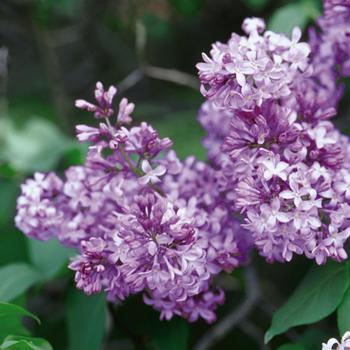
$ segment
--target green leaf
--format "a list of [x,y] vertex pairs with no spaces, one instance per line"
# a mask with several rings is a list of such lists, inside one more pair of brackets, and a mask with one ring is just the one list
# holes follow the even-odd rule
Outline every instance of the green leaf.
[[88,296],[73,288],[69,293],[66,305],[66,313],[68,329],[69,345],[70,350],[84,349],[85,350],[97,350],[101,349],[101,345],[105,334],[107,314],[106,303],[106,298],[104,294]]
[[158,326],[153,333],[154,333],[153,338],[157,349],[161,350],[165,349],[170,350],[186,350],[188,346],[189,331],[189,327],[187,322],[180,318],[176,318],[169,322],[160,322]]
[[349,283],[349,276],[348,265],[333,262],[329,262],[327,265],[320,267],[313,267],[287,301],[274,315],[272,320],[272,324],[265,335],[265,343],[269,342],[274,336],[282,333],[290,328],[295,326],[313,323],[321,320],[333,312],[341,302]]
[[28,265],[24,263],[14,263],[1,268],[0,271],[0,301],[10,301],[20,295],[24,292],[35,283],[41,279],[40,273]]
[[22,323],[22,320],[16,316],[12,316],[2,317],[0,315],[0,343],[10,334],[14,333],[20,335],[28,335],[29,333],[25,328]]
[[21,321],[22,317],[26,316],[35,319],[39,323],[41,322],[37,317],[28,311],[21,307],[17,305],[8,303],[0,302],[0,342],[9,334],[13,333],[26,335],[28,333],[23,326]]
[[282,7],[275,12],[272,16],[269,22],[268,26],[270,30],[277,32],[289,34],[291,33],[293,28],[296,26],[301,27],[299,28],[304,29],[306,25],[310,18],[313,18],[315,9],[309,1],[304,3],[300,2],[295,2]]
[[[298,344],[302,345],[305,349],[310,350],[319,350],[320,345],[325,338],[325,334],[324,330],[312,327],[308,327],[298,340]],[[329,338],[331,337],[330,335]]]
[[322,4],[321,6],[321,1],[317,0],[303,0],[302,3],[303,11],[307,13],[308,17],[312,20],[316,20],[317,18],[321,16],[323,8]]
[[43,242],[35,240],[31,239],[27,240],[29,251],[30,258],[33,265],[43,274],[44,278],[48,280],[55,276],[58,272],[66,263],[69,257],[72,256],[73,251],[63,246],[56,240],[51,240]]
[[301,345],[297,344],[294,344],[290,343],[292,344],[285,344],[277,348],[279,349],[276,350],[307,350]]
[[0,350],[40,350],[42,349],[38,347],[34,345],[34,344],[24,340],[12,341],[10,340],[6,341],[6,338],[4,343],[0,345]]
[[20,317],[26,316],[34,319],[40,324],[40,319],[25,309],[17,305],[9,303],[4,302],[0,302],[0,319],[2,318],[3,319],[13,317],[13,316]]
[[340,334],[344,334],[345,332],[350,330],[350,289],[349,287],[345,294],[344,298],[337,311],[337,319],[339,332]]
[[53,350],[52,346],[44,339],[40,338],[36,338],[21,336],[14,336],[10,335],[12,336],[8,336],[0,346],[0,350]]
[[0,153],[0,158],[8,162],[12,168],[20,172],[47,171],[53,168],[63,154],[72,144],[68,138],[56,128],[54,124],[44,119],[34,118],[28,121],[21,129],[17,129],[13,123],[6,119],[2,120],[0,126],[0,141],[2,141],[2,145]]

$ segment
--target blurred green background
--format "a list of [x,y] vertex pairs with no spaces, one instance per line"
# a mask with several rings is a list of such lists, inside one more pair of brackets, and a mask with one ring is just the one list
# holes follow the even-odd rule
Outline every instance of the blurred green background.
[[[210,327],[201,322],[190,326],[181,320],[160,323],[156,312],[145,306],[137,296],[118,308],[119,326],[111,328],[111,320],[106,319],[106,307],[102,296],[87,298],[73,288],[73,276],[66,267],[68,253],[55,242],[43,244],[30,241],[14,228],[15,201],[19,191],[19,184],[34,171],[62,170],[68,166],[83,162],[85,149],[74,140],[74,124],[79,123],[93,123],[89,116],[73,108],[77,97],[91,100],[95,83],[98,79],[106,85],[115,84],[120,88],[120,92],[136,104],[135,121],[145,120],[153,124],[163,136],[169,136],[175,143],[175,148],[181,157],[192,154],[203,160],[206,156],[200,142],[204,134],[196,120],[197,111],[203,99],[199,92],[195,64],[201,60],[201,51],[208,52],[212,42],[227,40],[233,31],[239,32],[243,19],[248,16],[264,17],[271,29],[289,34],[294,24],[305,28],[321,14],[321,0],[147,0],[0,0],[0,83],[0,300],[9,301],[26,307],[42,319],[42,326],[26,320],[26,325],[33,335],[44,337],[58,350],[137,349],[132,338],[139,337],[147,349],[172,350],[191,349],[196,342]],[[254,309],[250,317],[224,336],[212,349],[264,349],[263,334],[269,326],[273,310],[282,303],[301,278],[310,264],[301,258],[288,265],[269,265],[254,255],[253,260],[263,295],[263,305]],[[275,349],[282,343],[298,340],[308,349],[319,349],[321,341],[335,330],[326,323],[292,332],[275,340],[270,348]],[[220,308],[219,315],[223,315],[243,301],[246,292],[240,270],[221,280],[228,290],[226,306]],[[0,341],[6,334],[6,327],[13,322],[0,316]],[[343,118],[338,122],[345,130],[347,118]],[[342,114],[349,111],[349,106],[343,105]],[[18,325],[20,333],[27,332]]]

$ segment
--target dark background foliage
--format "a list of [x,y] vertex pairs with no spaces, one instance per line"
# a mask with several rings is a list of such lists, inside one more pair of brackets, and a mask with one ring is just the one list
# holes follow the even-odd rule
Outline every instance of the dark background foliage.
[[[195,64],[201,60],[201,52],[209,50],[212,42],[227,40],[233,31],[240,32],[241,21],[248,16],[265,17],[272,29],[288,33],[295,24],[305,29],[321,12],[321,1],[314,0],[89,0],[0,0],[0,87],[0,301],[9,301],[27,308],[41,319],[41,326],[26,318],[26,325],[33,335],[45,338],[57,349],[122,349],[142,349],[177,350],[192,349],[199,340],[214,328],[201,322],[191,326],[178,318],[170,322],[159,322],[157,313],[144,305],[140,297],[135,297],[118,307],[114,320],[106,309],[104,296],[86,297],[74,289],[73,275],[66,267],[67,257],[74,253],[62,249],[56,242],[40,243],[30,241],[14,228],[15,202],[21,181],[35,171],[62,170],[69,165],[81,163],[86,150],[74,141],[74,126],[77,122],[90,123],[89,116],[74,109],[74,100],[79,97],[90,99],[96,80],[117,85],[122,93],[136,104],[135,121],[147,120],[157,128],[162,136],[168,136],[174,140],[176,150],[182,158],[192,154],[203,160],[206,156],[200,142],[204,134],[196,120],[196,114],[203,99],[199,92]],[[287,298],[302,278],[311,264],[303,258],[295,258],[292,263],[269,265],[257,256],[252,256],[250,270],[238,270],[230,275],[222,276],[219,282],[227,289],[227,300],[225,306],[219,309],[219,325],[222,335],[209,349],[277,349],[282,343],[299,342],[292,349],[319,349],[321,341],[336,333],[336,320],[332,317],[308,327],[294,329],[272,341],[272,345],[263,346],[263,337],[271,322],[272,314]],[[234,326],[222,329],[221,320],[228,315],[235,317],[238,306],[247,305],[246,315]],[[17,322],[10,317],[0,318],[0,341],[13,330],[10,325]],[[341,118],[337,121],[345,132],[349,105],[341,105]],[[17,324],[18,334],[26,331]]]

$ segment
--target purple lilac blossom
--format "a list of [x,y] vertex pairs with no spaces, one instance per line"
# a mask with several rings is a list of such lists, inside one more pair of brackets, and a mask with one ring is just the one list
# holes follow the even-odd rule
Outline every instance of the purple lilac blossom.
[[309,68],[308,59],[311,50],[307,43],[300,42],[301,32],[299,28],[294,28],[291,40],[285,35],[268,31],[264,32],[265,24],[263,20],[258,18],[249,18],[244,21],[242,27],[247,36],[240,36],[233,33],[227,43],[216,42],[212,47],[209,56],[203,53],[203,62],[197,64],[201,85],[201,92],[207,98],[213,101],[219,107],[231,110],[250,110],[257,106],[261,106],[267,99],[289,99],[295,86],[299,80],[311,73]]
[[184,162],[180,161],[172,149],[172,141],[167,138],[161,138],[153,127],[144,122],[126,129],[125,124],[129,124],[134,106],[123,98],[119,106],[119,111],[115,113],[112,106],[116,88],[110,87],[106,92],[101,83],[97,83],[95,92],[97,106],[81,100],[75,104],[93,113],[99,120],[98,126],[77,125],[78,141],[90,143],[85,165],[68,167],[62,180],[54,174],[36,174],[22,185],[22,193],[17,202],[16,225],[28,236],[42,240],[56,238],[65,246],[76,248],[79,253],[69,266],[75,273],[76,286],[87,294],[106,292],[110,301],[123,300],[134,293],[143,293],[145,302],[161,312],[161,319],[170,319],[175,315],[182,316],[192,322],[201,317],[208,322],[216,321],[215,310],[224,300],[224,291],[214,283],[214,277],[222,271],[230,272],[246,260],[250,245],[249,236],[232,217],[220,191],[215,171],[209,166],[190,157]]
[[313,78],[309,83],[314,83],[314,98],[320,105],[321,101],[325,106],[337,108],[337,104],[343,93],[343,86],[338,83],[340,77],[350,77],[350,4],[348,0],[324,0],[324,15],[317,20],[318,28],[311,28],[309,32],[310,40],[309,40],[312,50],[311,61],[313,68]]
[[[345,65],[338,74],[333,68],[338,53],[331,49],[335,38],[328,37],[327,33],[311,40],[311,45],[300,43],[300,30],[294,28],[291,40],[282,35],[264,31],[264,23],[262,19],[253,18],[244,20],[243,29],[249,37],[233,35],[227,44],[215,43],[210,58],[204,55],[205,62],[197,65],[203,86],[208,88],[205,93],[207,100],[200,110],[199,119],[208,134],[203,145],[208,148],[209,158],[213,164],[221,193],[226,194],[225,201],[231,202],[232,210],[241,212],[245,217],[243,227],[251,232],[254,243],[260,254],[270,262],[291,260],[295,254],[305,256],[322,265],[329,258],[339,261],[346,259],[345,245],[350,235],[350,183],[349,138],[341,134],[328,119],[336,114],[337,103],[342,92],[336,78],[346,73]],[[333,23],[341,33],[337,38],[337,45],[346,51],[349,40],[345,23],[349,18],[349,4],[344,1],[326,2],[326,13],[318,23]],[[233,71],[232,65],[246,68],[261,67],[257,61],[263,57],[281,63],[284,72],[280,79],[264,79],[262,84],[257,70],[252,73],[248,70]],[[252,90],[259,92],[259,99],[255,93],[249,99],[237,100],[236,96]],[[334,19],[331,14],[335,11],[341,13],[340,18],[343,22]],[[271,85],[280,87],[269,94],[264,93]],[[330,59],[321,54],[332,52]],[[271,71],[279,71],[282,67],[276,66]],[[327,50],[319,49],[329,45]]]
[[[350,30],[349,26],[350,20],[350,2],[347,0],[325,0],[325,14],[318,21],[322,34],[321,35],[321,41],[320,46],[324,45],[321,52],[327,57],[327,49],[331,47],[333,51],[333,62],[336,66],[340,77],[344,76],[346,77],[350,77]],[[326,44],[327,40],[329,43],[327,48]]]
[[219,109],[212,100],[208,100],[202,104],[198,114],[198,119],[203,128],[208,131],[207,135],[203,140],[203,144],[207,151],[207,158],[211,161],[213,165],[220,166],[224,161],[228,159],[227,155],[221,151],[222,141],[228,134],[228,128],[222,126],[229,125],[231,118],[233,115],[232,111],[225,109]]
[[22,195],[18,198],[17,205],[18,211],[15,220],[17,226],[30,237],[42,240],[46,240],[56,236],[58,232],[58,225],[61,223],[64,213],[59,210],[57,204],[61,200],[57,198],[62,191],[63,187],[63,183],[55,174],[51,173],[46,175],[41,173],[36,173],[33,179],[29,179],[25,183],[21,185],[21,189]]

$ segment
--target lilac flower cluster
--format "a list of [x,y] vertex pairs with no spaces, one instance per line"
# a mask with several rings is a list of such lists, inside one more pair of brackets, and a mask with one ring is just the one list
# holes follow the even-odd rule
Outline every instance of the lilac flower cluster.
[[[350,4],[346,1],[326,1],[326,13],[320,20],[321,32],[311,38],[310,44],[300,42],[300,29],[293,29],[292,40],[283,35],[264,31],[265,25],[263,20],[255,18],[244,20],[243,29],[248,36],[233,34],[227,44],[215,43],[211,51],[211,58],[203,54],[204,62],[197,65],[202,85],[202,91],[207,98],[199,113],[199,120],[209,134],[204,141],[216,172],[220,189],[234,209],[244,213],[245,219],[243,226],[250,231],[258,251],[269,261],[290,261],[294,254],[302,254],[322,265],[329,258],[339,261],[348,258],[344,246],[350,235],[350,179],[349,138],[341,134],[328,119],[336,114],[337,103],[342,93],[336,78],[346,75],[350,48],[349,25],[344,23],[349,20]],[[332,17],[335,12],[340,13],[336,20]],[[334,27],[325,29],[325,22]],[[327,35],[334,30],[331,38]]]
[[338,70],[340,76],[350,76],[350,38],[349,40],[350,32],[349,26],[350,16],[350,4],[349,0],[325,0],[325,15],[319,19],[318,22],[322,32],[320,39],[319,51],[322,58],[326,60],[329,59],[331,64],[335,65]]
[[234,33],[226,44],[218,42],[212,45],[210,56],[203,54],[203,62],[197,64],[201,85],[201,92],[208,98],[214,101],[217,106],[233,110],[240,109],[250,109],[256,106],[261,106],[263,102],[272,98],[288,99],[298,81],[308,74],[308,56],[311,48],[305,43],[299,42],[301,34],[300,28],[295,28],[291,40],[283,35],[268,31],[264,32],[265,24],[262,19],[254,18],[249,18],[244,21],[242,28],[248,36],[240,36]]
[[29,237],[44,240],[56,238],[66,246],[77,248],[79,255],[68,265],[75,273],[76,286],[88,294],[106,291],[110,301],[123,300],[131,294],[143,292],[145,302],[161,312],[161,319],[170,319],[176,314],[194,322],[200,317],[211,323],[216,319],[215,308],[225,300],[223,290],[213,284],[214,277],[222,271],[231,271],[243,262],[249,245],[247,235],[236,220],[232,220],[230,212],[217,189],[215,173],[209,166],[190,157],[184,162],[180,161],[172,149],[172,141],[166,137],[162,139],[152,127],[145,123],[129,128],[124,126],[132,121],[131,114],[135,106],[123,98],[115,114],[112,104],[117,89],[110,87],[106,92],[101,83],[97,83],[95,93],[97,105],[81,100],[76,101],[76,106],[91,111],[99,122],[97,127],[77,125],[77,137],[82,142],[90,142],[85,165],[67,168],[63,181],[54,174],[36,174],[22,185],[22,193],[17,202],[16,225]]
[[[312,51],[311,61],[313,68],[313,78],[309,80],[305,89],[301,89],[300,94],[308,94],[308,100],[301,96],[299,101],[304,104],[307,102],[309,106],[312,104],[337,108],[337,104],[342,95],[344,89],[343,86],[338,84],[339,78],[344,77],[350,77],[350,29],[349,25],[350,19],[350,3],[346,0],[324,0],[325,14],[318,19],[319,29],[311,28],[309,32],[310,40],[309,40]],[[311,102],[313,98],[316,102]]]
[[322,350],[346,350],[350,349],[350,332],[346,332],[343,336],[340,343],[337,339],[333,338],[329,339],[327,342],[322,344]]

